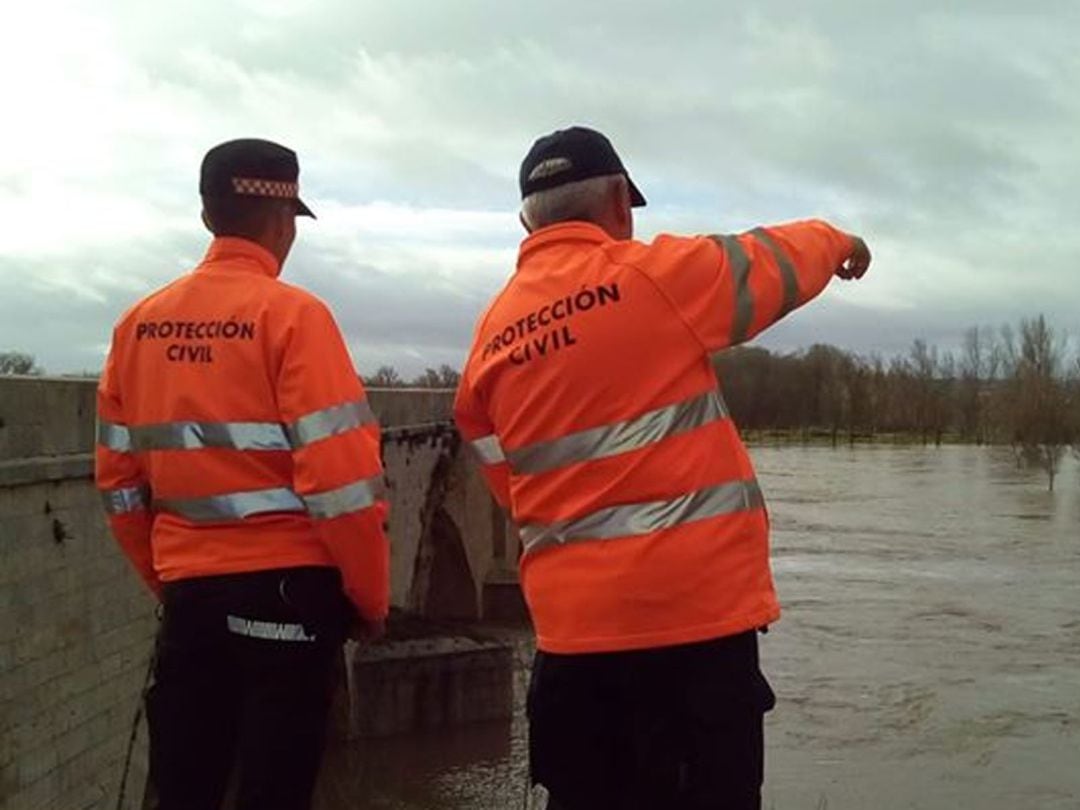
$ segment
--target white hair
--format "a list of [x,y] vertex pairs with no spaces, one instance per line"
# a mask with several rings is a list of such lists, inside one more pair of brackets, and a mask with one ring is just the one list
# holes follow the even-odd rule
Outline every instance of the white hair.
[[613,194],[615,186],[625,184],[627,179],[621,174],[611,174],[568,183],[553,188],[535,192],[524,199],[522,205],[522,220],[531,231],[556,223],[571,220],[596,221],[601,217]]

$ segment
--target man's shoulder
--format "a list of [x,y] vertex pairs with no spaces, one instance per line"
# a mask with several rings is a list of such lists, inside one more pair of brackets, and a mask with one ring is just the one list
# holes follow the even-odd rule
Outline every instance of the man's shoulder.
[[267,290],[276,300],[302,308],[327,308],[327,304],[316,294],[304,288],[279,279],[268,279]]
[[670,256],[678,256],[699,250],[703,244],[711,240],[707,237],[696,235],[683,235],[660,233],[648,241],[634,239],[614,241],[605,246],[605,251],[613,260],[661,260]]
[[121,329],[137,319],[148,310],[152,310],[161,300],[166,298],[176,289],[185,285],[190,278],[190,272],[156,289],[144,296],[126,309],[116,321],[116,329]]
[[271,281],[269,295],[269,304],[272,309],[300,318],[316,318],[334,320],[332,309],[324,300],[314,293],[304,288],[276,279]]
[[716,241],[704,236],[687,236],[661,233],[648,242],[636,240],[625,240],[613,242],[605,246],[605,252],[610,261],[629,266],[649,275],[663,274],[672,270],[715,260]]

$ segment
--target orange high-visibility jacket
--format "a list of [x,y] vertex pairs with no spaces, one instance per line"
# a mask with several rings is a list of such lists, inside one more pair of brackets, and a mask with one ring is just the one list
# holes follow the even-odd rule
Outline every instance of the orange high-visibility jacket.
[[241,238],[215,238],[203,262],[192,272],[139,302],[119,320],[99,387],[96,477],[115,536],[146,583],[157,592],[162,581],[297,566],[336,566],[341,570],[346,594],[366,619],[380,619],[388,610],[388,545],[383,526],[388,511],[382,492],[379,429],[333,317],[315,296],[278,280],[279,262],[261,246]]
[[522,537],[521,579],[541,650],[557,653],[603,652],[690,643],[762,627],[780,617],[768,557],[768,517],[751,462],[725,406],[710,355],[752,337],[791,310],[817,296],[852,249],[851,237],[818,220],[760,229],[742,235],[686,238],[663,235],[650,244],[613,240],[600,228],[584,222],[561,223],[532,233],[522,244],[515,275],[481,318],[455,403],[459,430],[479,456],[496,499],[511,511]]

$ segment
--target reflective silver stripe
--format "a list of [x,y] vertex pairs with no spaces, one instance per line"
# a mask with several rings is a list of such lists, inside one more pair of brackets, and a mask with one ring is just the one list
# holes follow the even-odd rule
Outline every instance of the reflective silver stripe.
[[316,640],[316,636],[307,634],[303,625],[294,623],[282,623],[248,619],[227,614],[227,626],[229,631],[235,634],[266,640],[296,642],[311,642]]
[[506,457],[497,436],[493,434],[474,440],[468,444],[478,456],[482,464],[486,465],[497,464],[506,461]]
[[627,504],[601,509],[578,518],[550,524],[529,524],[522,526],[520,534],[526,552],[534,552],[545,547],[580,541],[608,539],[642,535],[688,523],[727,514],[758,509],[765,503],[757,481],[751,480],[731,482],[690,493],[668,500]]
[[515,473],[536,474],[567,465],[604,458],[632,451],[694,429],[727,416],[726,410],[717,390],[710,390],[695,397],[650,411],[632,419],[575,432],[559,438],[506,451],[506,457]]
[[778,317],[782,317],[797,307],[799,290],[797,277],[794,266],[784,251],[763,228],[757,228],[749,232],[756,238],[764,244],[773,255],[780,269],[783,286],[783,302]]
[[383,494],[382,477],[381,476],[359,480],[340,488],[321,493],[303,496],[311,516],[320,519],[329,519],[371,507]]
[[293,448],[301,447],[344,432],[375,422],[375,416],[367,400],[358,400],[330,407],[305,415],[285,428]]
[[131,435],[126,425],[99,420],[97,424],[97,443],[113,451],[123,453],[130,453],[132,449]]
[[715,235],[710,237],[721,246],[728,258],[731,268],[735,290],[735,312],[730,339],[732,346],[746,340],[753,319],[754,309],[753,295],[749,285],[750,261],[744,249],[734,236],[727,235]]
[[132,487],[104,490],[100,492],[106,513],[115,515],[147,510],[150,500],[150,490],[148,486],[142,485]]
[[280,423],[265,422],[209,422],[178,421],[130,427],[132,446],[139,451],[168,450],[187,450],[211,448],[224,448],[240,450],[290,450],[291,446]]
[[200,498],[154,500],[154,508],[177,515],[193,522],[217,522],[234,521],[262,513],[305,511],[304,502],[289,488],[273,488],[264,490],[231,493]]

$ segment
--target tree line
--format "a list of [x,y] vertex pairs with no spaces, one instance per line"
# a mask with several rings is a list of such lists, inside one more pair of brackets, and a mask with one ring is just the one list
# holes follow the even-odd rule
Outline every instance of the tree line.
[[447,364],[443,364],[436,368],[426,368],[423,373],[411,379],[406,379],[393,367],[389,365],[380,366],[373,374],[363,376],[364,384],[369,387],[384,388],[406,387],[417,388],[456,389],[460,381],[461,376],[458,370]]
[[1080,358],[1070,354],[1064,334],[1054,330],[1041,315],[999,329],[972,327],[966,332],[959,352],[945,351],[916,339],[905,354],[888,358],[860,355],[822,344],[791,354],[778,354],[759,347],[742,347],[723,353],[715,361],[730,411],[740,427],[751,432],[778,432],[806,439],[823,436],[835,443],[898,437],[938,444],[947,441],[1010,445],[1020,461],[1032,463],[1046,471],[1051,489],[1063,456],[1071,444],[1080,453]]

